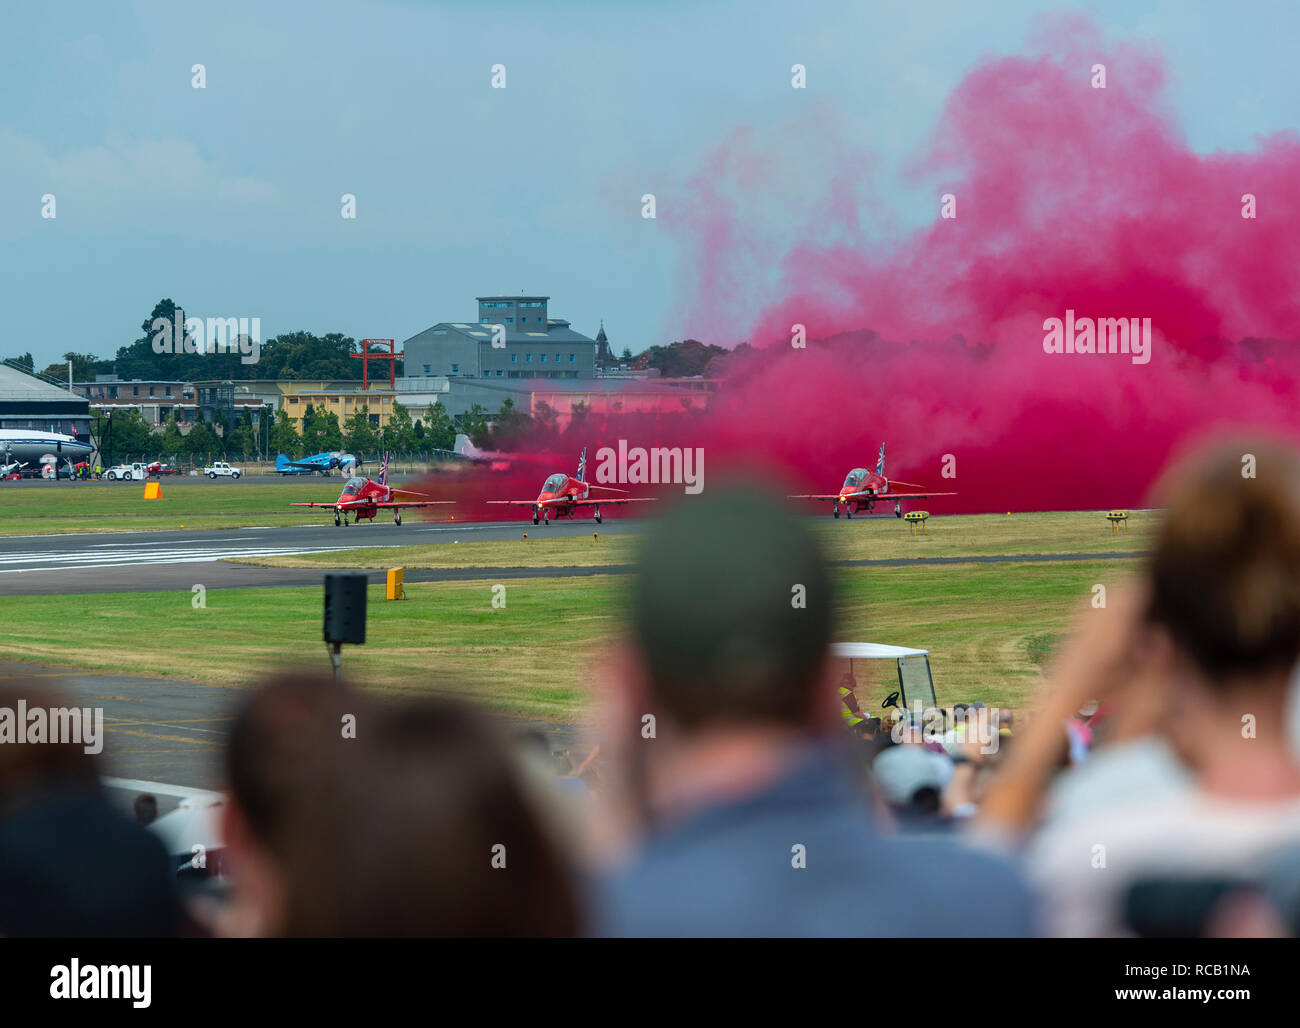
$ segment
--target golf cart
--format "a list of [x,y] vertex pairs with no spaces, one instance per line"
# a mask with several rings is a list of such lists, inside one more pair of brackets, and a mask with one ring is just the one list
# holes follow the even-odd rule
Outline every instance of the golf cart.
[[[859,682],[861,702],[865,704],[867,696],[874,696],[881,686],[887,692],[880,706],[886,708],[895,706],[905,709],[919,703],[922,709],[930,709],[937,705],[927,650],[865,642],[845,642],[832,645],[832,656],[838,661],[846,661],[847,669]],[[854,668],[858,664],[868,661],[894,661],[895,668],[882,664]],[[864,714],[869,713],[879,716],[879,711],[868,711],[864,704]],[[858,679],[857,670],[863,671],[862,677]],[[897,689],[892,689],[896,681]]]

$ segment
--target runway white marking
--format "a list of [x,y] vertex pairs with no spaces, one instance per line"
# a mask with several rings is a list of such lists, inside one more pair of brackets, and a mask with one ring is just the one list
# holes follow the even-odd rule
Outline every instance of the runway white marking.
[[375,545],[322,547],[224,546],[202,549],[192,547],[165,549],[147,549],[148,543],[132,547],[111,549],[100,552],[83,552],[49,551],[14,554],[0,554],[0,574],[30,571],[48,571],[164,564],[181,564],[211,562],[231,558],[267,556],[281,556],[333,552],[351,549],[379,548]]

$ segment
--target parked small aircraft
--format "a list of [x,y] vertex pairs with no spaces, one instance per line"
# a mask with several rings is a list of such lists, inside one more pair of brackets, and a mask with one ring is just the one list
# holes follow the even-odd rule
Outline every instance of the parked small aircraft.
[[400,525],[402,521],[401,509],[450,504],[455,501],[398,501],[394,498],[399,495],[424,495],[413,491],[392,488],[387,483],[389,457],[385,453],[378,481],[363,477],[355,477],[348,480],[337,501],[327,503],[303,502],[290,504],[294,506],[329,508],[334,509],[334,524],[348,525],[348,515],[353,513],[356,523],[367,517],[372,523],[378,510],[393,510],[395,524]]
[[890,480],[884,476],[884,460],[885,444],[881,443],[875,474],[864,468],[855,468],[849,472],[838,494],[802,494],[790,496],[791,499],[831,500],[833,516],[839,519],[842,504],[847,518],[851,519],[854,512],[870,512],[876,502],[893,500],[895,517],[903,517],[901,500],[957,495],[953,492],[897,492],[892,487],[901,485],[908,488],[924,490],[925,486]]
[[283,476],[289,475],[318,473],[327,476],[335,469],[339,469],[341,473],[347,473],[362,464],[354,455],[336,451],[330,451],[303,458],[298,461],[291,461],[284,453],[277,456],[276,471]]
[[585,481],[586,461],[586,447],[581,452],[576,478],[561,472],[554,474],[546,479],[537,498],[533,500],[489,500],[489,504],[514,505],[531,507],[533,524],[538,525],[540,520],[549,524],[552,514],[558,519],[562,517],[574,518],[580,506],[593,506],[595,523],[602,523],[601,504],[613,505],[637,502],[654,502],[652,498],[609,498],[593,495],[593,491],[622,494],[627,491],[607,486],[594,485]]

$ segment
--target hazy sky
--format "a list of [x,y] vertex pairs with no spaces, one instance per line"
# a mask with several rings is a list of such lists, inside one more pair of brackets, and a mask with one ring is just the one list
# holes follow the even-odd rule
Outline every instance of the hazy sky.
[[[875,4],[858,2],[574,3],[479,2],[55,3],[6,7],[0,42],[0,269],[7,330],[0,357],[32,351],[40,368],[70,349],[106,357],[134,339],[153,304],[166,295],[200,316],[260,316],[263,338],[294,329],[403,339],[437,321],[474,318],[476,294],[521,291],[551,295],[551,313],[593,336],[602,317],[614,347],[638,350],[690,334],[680,288],[692,271],[683,239],[666,230],[663,217],[688,181],[705,173],[708,152],[738,130],[752,126],[764,146],[781,146],[781,130],[819,108],[840,134],[878,157],[879,202],[905,223],[934,215],[933,196],[914,204],[904,166],[931,135],[948,91],[980,61],[1021,50],[1035,13],[1065,9],[1089,13],[1112,38],[1156,43],[1167,57],[1172,108],[1196,151],[1249,149],[1260,135],[1300,125],[1294,42],[1300,35],[1300,4],[1111,1],[1070,7],[1006,0]],[[661,221],[640,218],[640,196],[656,193]],[[828,172],[811,162],[806,188],[824,189]],[[344,192],[357,196],[357,220],[339,216]],[[792,90],[790,69],[805,64],[809,88]],[[57,219],[41,219],[41,196],[56,195]],[[506,65],[506,89],[491,89],[491,66]],[[191,88],[191,66],[206,67],[206,89]],[[779,223],[783,206],[776,202],[753,215]]]

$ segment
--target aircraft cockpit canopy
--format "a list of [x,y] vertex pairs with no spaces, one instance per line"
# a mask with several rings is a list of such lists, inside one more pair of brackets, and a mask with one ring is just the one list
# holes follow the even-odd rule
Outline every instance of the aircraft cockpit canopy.
[[861,485],[867,476],[867,469],[859,468],[851,471],[846,478],[844,485],[846,487],[855,487]]
[[567,480],[567,476],[561,473],[557,473],[546,480],[543,487],[543,491],[552,492],[556,492],[564,488]]
[[343,490],[343,494],[348,496],[357,494],[365,484],[365,479],[358,477],[348,480]]

